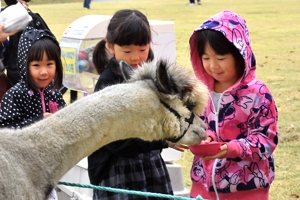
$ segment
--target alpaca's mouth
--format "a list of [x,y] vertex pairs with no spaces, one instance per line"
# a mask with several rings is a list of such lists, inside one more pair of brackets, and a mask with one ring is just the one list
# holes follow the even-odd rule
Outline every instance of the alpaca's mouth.
[[[182,139],[189,129],[191,124],[193,124],[194,119],[195,115],[193,112],[190,117],[191,118],[185,118],[185,120],[188,124],[188,126],[180,136],[176,138],[174,142],[176,143],[177,142],[181,139]],[[196,133],[197,135],[199,134],[197,133]]]
[[[193,129],[193,133],[197,135],[200,139],[200,141],[205,140],[207,139],[207,135],[206,134],[202,134],[200,133],[202,132],[198,132],[194,130]],[[205,133],[205,129],[203,129],[203,132]]]
[[[191,116],[189,118],[185,118],[185,120],[188,124],[188,126],[180,136],[176,138],[171,139],[170,141],[175,143],[182,139],[185,135],[190,127],[191,123],[192,125],[195,117],[195,114],[192,112]],[[168,104],[161,100],[160,101],[163,105],[166,108],[172,113],[180,120],[181,117],[179,113],[168,105]]]

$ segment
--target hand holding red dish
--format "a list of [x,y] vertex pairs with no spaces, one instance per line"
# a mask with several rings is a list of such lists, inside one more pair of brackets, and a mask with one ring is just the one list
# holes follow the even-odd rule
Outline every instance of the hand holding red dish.
[[195,155],[203,157],[204,156],[209,156],[214,155],[220,152],[220,147],[225,143],[221,142],[211,142],[207,143],[203,143],[191,146],[189,146],[190,151]]

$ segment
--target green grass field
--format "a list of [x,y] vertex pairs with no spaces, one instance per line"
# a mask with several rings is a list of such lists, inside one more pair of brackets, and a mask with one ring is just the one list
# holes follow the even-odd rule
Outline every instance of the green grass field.
[[[300,154],[298,153],[300,144],[299,138],[300,120],[299,112],[300,104],[300,80],[298,77],[300,74],[300,7],[299,0],[250,0],[226,0],[202,0],[202,6],[187,7],[188,0],[167,0],[163,1],[155,0],[132,0],[109,2],[91,2],[91,10],[84,9],[81,1],[74,1],[70,3],[57,4],[66,1],[50,0],[45,4],[40,4],[46,2],[41,0],[32,0],[30,7],[32,11],[40,13],[58,39],[61,39],[62,34],[69,24],[81,16],[93,14],[112,15],[116,11],[124,8],[139,9],[151,20],[158,20],[173,21],[175,24],[176,46],[177,63],[184,67],[191,68],[189,57],[188,40],[193,30],[206,19],[212,15],[224,9],[230,9],[241,15],[246,19],[252,40],[252,45],[257,61],[257,74],[258,78],[265,82],[271,90],[276,100],[279,112],[279,144],[275,152],[276,177],[271,187],[271,191],[270,200],[290,199],[292,194],[300,194]],[[189,171],[192,160],[192,156],[188,151],[183,154],[183,159],[177,162],[183,166],[185,184],[186,188],[190,188],[190,184]]]

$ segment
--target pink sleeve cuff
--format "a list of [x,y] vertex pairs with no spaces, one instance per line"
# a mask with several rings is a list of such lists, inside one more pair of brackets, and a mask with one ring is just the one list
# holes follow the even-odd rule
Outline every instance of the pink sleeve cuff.
[[241,151],[240,146],[237,142],[233,141],[227,143],[228,150],[226,155],[224,156],[227,158],[232,158],[241,157]]
[[217,139],[216,134],[212,131],[210,130],[208,130],[206,131],[207,137],[210,137],[214,140],[212,141],[217,141]]

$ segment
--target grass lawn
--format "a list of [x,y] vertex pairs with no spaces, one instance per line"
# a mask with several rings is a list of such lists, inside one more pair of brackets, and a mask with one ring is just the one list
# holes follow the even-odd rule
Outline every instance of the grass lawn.
[[[275,152],[276,178],[272,185],[270,199],[273,200],[290,199],[292,194],[300,194],[300,154],[298,153],[300,144],[299,136],[300,122],[299,110],[300,106],[300,58],[300,7],[299,0],[250,0],[202,0],[202,5],[193,7],[187,6],[188,0],[167,0],[163,1],[155,0],[128,0],[109,2],[98,2],[92,1],[90,10],[84,9],[82,1],[76,1],[58,4],[58,2],[69,2],[67,1],[48,0],[46,4],[39,4],[46,2],[41,0],[32,0],[30,7],[32,11],[40,13],[58,39],[61,39],[62,34],[69,24],[81,16],[93,14],[112,15],[116,11],[123,8],[138,9],[145,13],[149,20],[158,20],[173,21],[175,24],[176,46],[177,63],[184,67],[190,68],[188,40],[193,30],[206,19],[212,15],[224,9],[230,9],[241,15],[246,19],[249,29],[252,41],[252,45],[257,61],[257,74],[258,78],[265,82],[271,90],[276,100],[279,112],[279,144]],[[189,172],[192,160],[192,155],[188,151],[182,154],[183,159],[176,162],[183,166],[185,183],[186,188],[190,188],[190,183]],[[65,94],[66,99],[70,97]]]

